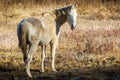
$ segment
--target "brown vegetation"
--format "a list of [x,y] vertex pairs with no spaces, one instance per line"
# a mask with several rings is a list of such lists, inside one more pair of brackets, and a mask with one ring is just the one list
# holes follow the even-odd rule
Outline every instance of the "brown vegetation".
[[33,76],[34,75],[40,75],[36,78],[41,79],[50,80],[59,80],[63,79],[68,80],[80,80],[78,79],[85,80],[119,80],[120,78],[120,45],[120,4],[119,0],[65,0],[53,0],[0,0],[0,64],[0,80],[27,80],[27,78],[24,71],[24,65],[22,55],[20,49],[18,48],[18,44],[16,32],[16,29],[18,22],[24,18],[33,17],[40,18],[41,13],[43,12],[50,11],[56,8],[58,8],[62,6],[73,4],[78,4],[78,13],[79,13],[77,22],[77,26],[75,30],[71,32],[69,25],[67,24],[63,25],[61,30],[61,34],[60,38],[59,43],[63,43],[58,45],[56,56],[56,68],[57,68],[59,72],[55,73],[51,72],[50,61],[51,61],[51,57],[49,51],[49,47],[48,45],[47,54],[47,58],[45,61],[47,66],[45,66],[46,72],[44,73],[39,73],[40,65],[40,56],[39,58],[40,48],[35,55],[31,67]]

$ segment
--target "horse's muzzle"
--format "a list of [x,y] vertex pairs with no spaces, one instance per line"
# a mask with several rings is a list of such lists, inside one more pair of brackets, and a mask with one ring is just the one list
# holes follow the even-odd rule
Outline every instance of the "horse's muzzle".
[[75,28],[75,26],[72,25],[71,28],[73,31]]

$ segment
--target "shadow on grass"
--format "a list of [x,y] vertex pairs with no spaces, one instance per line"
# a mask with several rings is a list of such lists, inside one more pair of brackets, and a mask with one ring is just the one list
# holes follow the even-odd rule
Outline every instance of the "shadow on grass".
[[[81,68],[75,69],[68,71],[64,71],[66,70],[59,72],[60,71],[56,72],[49,72],[41,73],[37,70],[31,70],[31,72],[33,76],[33,78],[28,78],[24,70],[25,69],[17,70],[17,68],[12,68],[14,69],[10,68],[11,69],[7,68],[3,67],[5,66],[0,66],[0,80],[120,80],[120,64],[119,66],[117,65],[111,65],[113,66],[105,67],[97,67],[95,68],[91,67]],[[13,66],[12,64],[11,66]]]

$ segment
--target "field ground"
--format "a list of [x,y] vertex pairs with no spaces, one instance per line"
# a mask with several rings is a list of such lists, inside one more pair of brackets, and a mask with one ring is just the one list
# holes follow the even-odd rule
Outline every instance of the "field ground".
[[[106,17],[104,20],[102,16],[102,18],[98,16],[98,18],[94,16],[96,14],[92,14],[92,15],[93,16],[80,14],[81,10],[78,16],[77,25],[76,29],[73,31],[71,31],[69,26],[67,23],[61,27],[61,35],[59,40],[59,44],[57,48],[56,57],[56,69],[59,71],[55,73],[51,71],[51,56],[49,52],[49,46],[46,47],[48,47],[46,52],[45,67],[45,73],[41,73],[39,72],[40,68],[40,47],[38,47],[38,49],[31,64],[31,71],[33,76],[34,74],[33,80],[120,80],[120,20],[119,14],[115,19]],[[17,25],[21,19],[28,17],[35,17],[39,18],[41,13],[40,12],[46,11],[50,9],[51,11],[52,9],[53,8],[49,6],[49,8],[44,7],[42,8],[38,8],[34,9],[34,8],[29,9],[27,8],[23,8],[17,9],[17,7],[13,10],[9,10],[13,8],[10,8],[7,12],[6,14],[3,10],[3,12],[0,12],[1,16],[0,17],[1,18],[0,23],[0,75],[0,80],[30,80],[26,75],[25,71],[24,70],[24,65],[21,52],[19,48],[18,47],[18,43],[17,39],[16,30]]]
[[[75,59],[70,58],[72,57],[67,57],[67,58],[63,56],[58,53],[56,57],[56,67],[58,71],[59,72],[52,72],[51,68],[50,67],[50,58],[48,57],[46,58],[45,67],[46,65],[45,70],[46,70],[45,73],[40,73],[39,59],[34,58],[36,59],[31,63],[31,71],[34,76],[33,75],[33,80],[120,80],[120,62],[119,62],[120,60],[116,60],[116,59],[120,59],[120,58],[119,58],[115,56],[107,55],[108,58],[104,60],[100,61],[102,62],[100,64],[99,58],[98,56],[92,57],[92,58],[88,59],[88,61],[84,59],[84,60],[79,61]],[[24,70],[24,65],[22,59],[21,54],[17,54],[16,52],[12,53],[1,53],[2,56],[0,60],[1,63],[0,68],[0,80],[29,80],[29,79],[26,75],[25,71]],[[68,56],[70,56],[66,53],[62,54]],[[91,55],[90,55],[85,56],[89,58],[89,56],[91,57]],[[103,58],[104,56],[104,55],[100,57]],[[94,58],[97,58],[96,61]],[[7,54],[7,58],[6,56]]]

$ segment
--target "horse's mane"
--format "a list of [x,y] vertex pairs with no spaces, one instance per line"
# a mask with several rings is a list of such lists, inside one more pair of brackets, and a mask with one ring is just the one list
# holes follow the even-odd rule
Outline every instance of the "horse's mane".
[[64,14],[68,12],[67,11],[73,6],[65,6],[67,7],[58,8],[60,9],[55,9],[54,11],[57,16],[64,15],[66,15]]
[[67,6],[60,8],[54,10],[58,11],[62,11],[60,10],[64,11],[72,7],[73,6]]
[[47,12],[45,12],[41,13],[42,17],[46,16],[48,14],[53,15],[54,17],[54,15],[58,16],[65,15],[66,12],[67,14],[67,11],[73,6],[67,6],[65,7],[60,8]]

